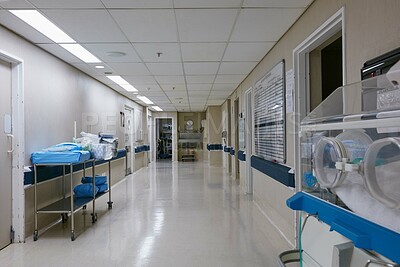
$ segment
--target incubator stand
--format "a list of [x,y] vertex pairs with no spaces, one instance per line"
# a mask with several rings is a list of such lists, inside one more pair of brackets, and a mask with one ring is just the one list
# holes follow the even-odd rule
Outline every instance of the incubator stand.
[[[365,219],[368,225],[372,222],[385,230],[389,234],[393,234],[390,240],[400,240],[400,91],[398,75],[392,76],[383,75],[338,88],[301,122],[300,143],[300,166],[297,170],[296,176],[301,177],[301,190],[306,198],[320,199],[322,204],[328,203],[329,208],[333,208],[359,218]],[[331,230],[338,227],[340,233],[350,239],[354,236],[360,236],[356,229],[347,229],[345,225],[351,225],[358,228],[354,221],[343,222],[344,218],[340,218],[341,227],[332,225],[339,219],[332,218]],[[400,253],[400,244],[388,244],[396,248],[385,256],[398,263],[400,256],[391,257]],[[290,208],[307,211],[293,201],[289,198],[288,203]],[[385,254],[386,248],[378,248],[380,254]],[[364,247],[353,240],[356,247]],[[377,239],[377,243],[386,241]],[[371,229],[364,232],[372,232]]]

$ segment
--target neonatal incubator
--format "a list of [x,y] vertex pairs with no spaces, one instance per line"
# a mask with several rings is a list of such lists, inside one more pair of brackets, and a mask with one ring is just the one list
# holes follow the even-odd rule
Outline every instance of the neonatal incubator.
[[338,88],[301,122],[301,139],[300,143],[302,187],[303,191],[349,210],[366,219],[400,233],[400,86],[400,71],[390,73]]

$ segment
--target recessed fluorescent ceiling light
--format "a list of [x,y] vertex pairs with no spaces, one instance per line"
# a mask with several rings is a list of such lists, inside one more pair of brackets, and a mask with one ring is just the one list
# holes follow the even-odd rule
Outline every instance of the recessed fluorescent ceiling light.
[[146,97],[144,96],[137,96],[137,98],[145,103],[150,105],[151,104],[155,104],[153,102]]
[[87,63],[100,63],[101,61],[87,50],[80,45],[78,44],[58,44],[68,51],[83,61]]
[[108,78],[119,85],[120,86],[126,90],[130,92],[134,92],[138,90],[137,89],[131,85],[125,80],[120,76],[116,75],[108,75],[110,76],[105,76]]
[[153,109],[157,111],[164,111],[158,106],[152,106]]
[[13,14],[37,30],[46,36],[50,39],[57,43],[76,43],[75,41],[59,28],[36,10],[8,10]]
[[123,84],[130,84],[120,76],[116,75],[108,75],[110,76],[105,76],[114,82],[120,85]]
[[100,69],[104,69],[105,67],[101,65],[97,65],[96,67],[95,65],[95,68]]
[[129,84],[121,84],[120,86],[125,89],[125,90],[129,92],[133,92],[137,91],[137,89],[131,85]]

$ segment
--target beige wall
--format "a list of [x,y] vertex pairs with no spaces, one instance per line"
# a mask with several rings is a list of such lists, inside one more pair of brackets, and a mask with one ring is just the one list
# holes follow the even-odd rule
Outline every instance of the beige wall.
[[[260,78],[276,64],[283,59],[285,60],[285,71],[293,68],[293,50],[312,33],[344,5],[345,11],[345,29],[346,69],[347,83],[352,83],[360,80],[360,69],[364,62],[400,46],[400,17],[398,13],[400,9],[400,0],[384,0],[380,1],[370,0],[316,0],[305,12],[247,77],[232,95],[231,100],[238,96],[244,100],[244,95],[244,91],[255,84]],[[276,184],[267,176],[253,170],[254,178],[254,198],[256,203],[294,245],[294,220],[293,213],[287,208],[284,200],[292,194],[292,190],[280,184]],[[294,114],[286,114],[287,123],[286,127],[287,131],[287,165],[294,167]],[[244,101],[240,102],[241,112],[245,112],[244,107]]]
[[[222,142],[221,134],[223,129],[222,122],[222,111],[220,106],[209,106],[206,111],[207,129],[207,144],[221,144]],[[222,166],[222,151],[210,151],[206,150],[208,154],[207,158],[208,158],[210,165]]]
[[203,112],[195,112],[191,113],[187,112],[179,112],[178,115],[178,130],[179,128],[181,132],[186,130],[185,125],[186,127],[186,123],[189,119],[193,121],[194,122],[193,126],[193,130],[195,131],[199,131],[201,127],[201,121],[205,119],[206,118],[206,114]]

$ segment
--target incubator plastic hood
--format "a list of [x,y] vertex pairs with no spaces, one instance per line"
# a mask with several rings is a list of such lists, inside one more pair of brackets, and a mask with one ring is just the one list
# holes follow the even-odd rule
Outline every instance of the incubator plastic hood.
[[400,86],[400,71],[392,71],[387,74],[338,88],[302,121],[300,146],[301,158],[302,190],[340,206],[349,209],[367,219],[400,233]]

